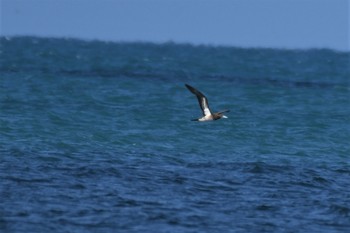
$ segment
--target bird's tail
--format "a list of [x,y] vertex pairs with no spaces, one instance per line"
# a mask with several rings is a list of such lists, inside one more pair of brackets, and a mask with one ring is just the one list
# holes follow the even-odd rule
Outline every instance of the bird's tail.
[[200,121],[197,119],[191,119],[191,121]]

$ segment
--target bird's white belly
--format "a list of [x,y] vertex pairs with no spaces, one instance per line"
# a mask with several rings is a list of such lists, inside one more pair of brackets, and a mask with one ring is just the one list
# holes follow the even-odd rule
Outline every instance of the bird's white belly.
[[212,115],[207,115],[199,119],[197,120],[199,121],[209,121],[213,120],[213,119]]

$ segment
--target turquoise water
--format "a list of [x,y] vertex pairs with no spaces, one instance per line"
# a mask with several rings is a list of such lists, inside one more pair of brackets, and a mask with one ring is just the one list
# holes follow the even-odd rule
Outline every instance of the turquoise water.
[[[134,43],[119,43],[26,37],[1,38],[0,57],[0,228],[2,232],[328,232],[350,232],[350,53],[327,50],[292,50],[254,49],[166,44]],[[201,116],[196,97],[185,88],[186,82],[206,94],[213,112],[229,108],[228,118],[212,122],[194,122],[190,120]]]

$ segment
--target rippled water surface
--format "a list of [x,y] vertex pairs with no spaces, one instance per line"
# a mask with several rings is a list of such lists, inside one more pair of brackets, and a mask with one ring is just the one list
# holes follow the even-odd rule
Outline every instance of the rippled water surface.
[[[123,43],[18,37],[14,38],[1,38],[0,61],[0,232],[328,232],[350,232],[350,53],[325,50],[298,50],[248,49],[167,44]],[[229,109],[228,118],[213,122],[200,123],[189,120],[201,116],[196,97],[185,88],[185,82],[195,87],[207,95],[212,111]]]

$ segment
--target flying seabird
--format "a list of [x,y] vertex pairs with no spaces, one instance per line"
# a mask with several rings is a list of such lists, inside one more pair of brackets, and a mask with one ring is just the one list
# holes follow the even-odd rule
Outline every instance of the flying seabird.
[[194,119],[191,121],[206,121],[217,120],[223,118],[228,118],[222,113],[229,112],[229,110],[225,110],[220,112],[214,113],[213,114],[209,108],[209,106],[208,101],[204,94],[203,94],[199,91],[191,86],[187,84],[184,85],[192,92],[192,93],[196,95],[197,98],[201,109],[203,113],[203,117],[202,117],[198,119]]

